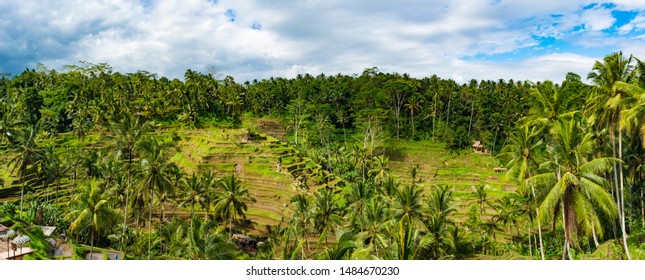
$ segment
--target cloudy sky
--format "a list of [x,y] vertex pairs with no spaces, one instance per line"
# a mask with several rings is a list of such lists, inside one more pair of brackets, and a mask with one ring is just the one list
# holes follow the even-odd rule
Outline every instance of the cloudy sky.
[[83,61],[94,63],[108,63],[118,72],[148,71],[172,78],[182,78],[186,68],[204,72],[214,68],[221,75],[232,75],[238,81],[267,78],[273,76],[292,77],[301,73],[349,74],[362,72],[364,68],[376,66],[383,72],[397,72],[419,77],[435,74],[462,82],[471,79],[562,80],[568,71],[586,76],[594,61],[619,50],[645,59],[645,0],[590,1],[550,0],[399,0],[357,0],[353,1],[333,0],[270,0],[131,0],[92,1],[88,0],[1,0],[0,5],[0,71],[15,74],[41,63],[53,69]]

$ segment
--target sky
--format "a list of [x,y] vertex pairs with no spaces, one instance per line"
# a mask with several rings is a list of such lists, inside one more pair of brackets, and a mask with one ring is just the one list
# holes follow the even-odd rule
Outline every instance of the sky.
[[590,1],[552,0],[398,0],[328,0],[322,1],[298,0],[110,0],[2,0],[0,4],[0,72],[18,74],[41,63],[50,69],[60,70],[64,66],[81,62],[108,63],[117,72],[128,73],[144,70],[163,76],[182,79],[187,68],[205,73],[215,71],[218,76],[232,75],[238,82],[273,77],[293,77],[299,74],[360,74],[365,68],[376,67],[383,72],[407,73],[414,77],[437,76],[462,82],[474,79],[553,80],[562,81],[568,71],[586,77],[595,61],[617,51],[645,59],[645,0]]

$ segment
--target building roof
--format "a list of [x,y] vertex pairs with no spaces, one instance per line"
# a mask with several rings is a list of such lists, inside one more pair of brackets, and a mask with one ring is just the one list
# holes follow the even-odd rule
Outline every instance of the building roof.
[[49,236],[55,231],[56,227],[46,226],[41,226],[41,227],[43,231],[44,236]]
[[472,147],[476,148],[480,148],[483,147],[483,146],[480,141],[476,140],[475,140],[472,146]]

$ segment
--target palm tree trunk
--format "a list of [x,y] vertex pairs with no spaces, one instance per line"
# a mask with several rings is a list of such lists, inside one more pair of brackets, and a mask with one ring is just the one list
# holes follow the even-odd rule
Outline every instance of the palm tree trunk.
[[[625,224],[625,220],[624,197],[624,189],[623,174],[622,151],[622,130],[623,129],[619,128],[619,157],[620,187],[620,194],[621,198],[620,200],[621,204],[619,206],[619,212],[620,212],[622,236],[624,249],[628,260],[631,260],[631,258],[627,244],[627,236]],[[620,112],[619,117],[620,119]]]
[[568,231],[568,227],[567,218],[565,214],[566,210],[565,209],[564,202],[561,202],[561,206],[562,212],[561,210],[563,222],[563,228],[565,237],[564,239],[563,258],[561,259],[565,260],[565,258],[567,255],[570,261],[572,258],[570,250],[569,242],[569,238],[570,236]]
[[94,231],[92,228],[91,233],[91,239],[90,254],[90,258],[92,261],[93,257],[93,245],[94,235]]
[[[620,210],[621,200],[619,188],[619,182],[617,170],[619,170],[615,162],[613,165],[614,169],[613,170],[614,182],[616,201],[617,205],[619,209],[618,213],[619,217],[618,216],[619,221],[621,220],[621,216],[622,214]],[[610,126],[610,137],[612,145],[612,157],[616,159],[616,146],[615,141],[614,130],[613,126]],[[617,234],[615,232],[615,224],[614,226],[614,237],[617,237]]]
[[645,227],[645,202],[643,200],[643,186],[641,186],[641,227]]
[[435,122],[436,120],[436,99],[435,97],[435,101],[433,105],[434,106],[433,110],[433,114],[432,129],[432,140],[434,141]]
[[148,260],[150,260],[151,254],[151,237],[152,219],[152,207],[154,199],[154,192],[151,193],[151,198],[149,212],[149,217],[148,228],[149,228],[148,232],[149,236],[148,245]]
[[497,137],[498,129],[496,129],[493,143],[492,154],[494,157],[495,153],[496,139]]
[[[449,127],[450,125],[449,121],[450,113],[450,104],[451,106],[452,93],[449,94],[449,99],[447,111],[446,123],[446,127]],[[444,138],[448,130],[446,128],[444,131]]]
[[21,183],[21,192],[20,209],[20,216],[19,214],[20,219],[22,219],[23,211],[23,205],[24,189],[24,178],[21,178],[22,182]]
[[471,112],[469,124],[468,135],[468,139],[470,139],[471,130],[472,126],[472,123],[474,111],[474,107],[472,103],[471,104]]
[[412,128],[413,132],[412,130],[412,135],[414,138],[415,134],[414,118],[414,108],[412,108],[411,113]]
[[[535,207],[538,231],[540,246],[540,252],[542,260],[545,260],[543,245],[543,241],[542,236],[541,227],[538,207],[536,202],[536,209]],[[531,185],[531,189],[534,199],[536,198],[535,190],[533,185]],[[530,177],[530,170],[528,173]]]
[[592,233],[594,244],[596,248],[599,246],[599,243],[597,239],[597,235],[595,230],[595,226],[592,226]]
[[230,215],[229,218],[229,240],[233,239],[232,238],[232,215]]
[[531,238],[531,229],[532,225],[529,225],[528,232],[529,251],[531,259],[533,259],[532,247]]
[[[122,250],[124,255],[123,259],[125,259],[125,240],[127,223],[128,211],[129,196],[129,192],[131,187],[131,170],[128,170],[128,181],[127,188],[125,191],[126,195],[124,205],[124,217],[122,235]],[[131,157],[131,151],[130,153],[130,159]]]

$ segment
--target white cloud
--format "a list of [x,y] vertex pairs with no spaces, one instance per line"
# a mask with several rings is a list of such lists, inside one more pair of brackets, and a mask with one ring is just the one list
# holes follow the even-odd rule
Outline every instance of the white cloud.
[[[329,0],[325,1],[250,0],[246,1],[220,0],[154,1],[152,6],[144,6],[132,1],[83,1],[79,0],[40,2],[10,0],[0,3],[0,59],[12,59],[7,65],[20,65],[23,69],[41,61],[53,68],[83,60],[97,63],[106,61],[118,71],[127,72],[146,70],[168,76],[181,78],[186,68],[205,72],[212,64],[224,75],[232,75],[238,80],[284,76],[290,77],[304,73],[360,73],[364,68],[377,66],[383,71],[405,72],[418,76],[437,74],[467,80],[472,78],[561,79],[567,71],[588,71],[590,57],[564,53],[527,58],[519,57],[511,61],[467,60],[463,58],[510,53],[527,48],[542,49],[541,54],[549,47],[539,46],[535,36],[550,36],[590,48],[600,45],[607,46],[615,42],[603,38],[602,31],[612,27],[615,21],[609,8],[600,5],[581,9],[594,1],[543,1],[438,0],[430,2],[419,0],[390,1],[386,0],[360,1]],[[637,39],[623,38],[615,45],[635,49]],[[635,19],[620,30],[644,28],[645,22]],[[231,23],[225,13],[229,8],[235,12],[235,21]],[[624,1],[614,1],[618,7],[637,7]],[[261,24],[261,30],[252,29],[253,24]],[[573,30],[585,26],[573,36]]]

